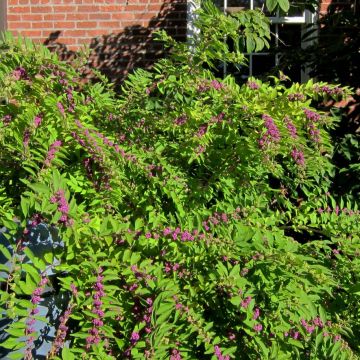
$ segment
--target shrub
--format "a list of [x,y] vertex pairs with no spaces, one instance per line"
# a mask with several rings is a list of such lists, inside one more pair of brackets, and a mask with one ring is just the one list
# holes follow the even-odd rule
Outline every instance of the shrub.
[[[3,246],[2,253],[13,266],[0,266],[4,272],[1,303],[7,318],[12,320],[5,330],[9,336],[1,346],[13,350],[12,356],[29,359],[36,356],[39,334],[30,326],[37,320],[46,321],[36,313],[47,285],[70,299],[58,322],[48,358],[218,359],[356,358],[359,354],[359,212],[356,204],[328,193],[334,169],[331,163],[332,148],[327,131],[336,125],[336,118],[313,109],[312,101],[324,95],[323,86],[329,86],[334,97],[346,96],[349,90],[333,85],[308,83],[285,86],[283,74],[267,83],[252,79],[240,87],[230,76],[222,80],[214,78],[210,70],[220,53],[222,61],[241,61],[240,47],[232,53],[222,41],[223,31],[207,37],[211,22],[203,13],[199,20],[205,28],[197,39],[203,46],[187,48],[160,34],[172,47],[172,56],[158,63],[153,72],[138,70],[126,82],[121,95],[117,96],[106,81],[93,85],[79,85],[80,68],[69,68],[44,49],[25,42],[6,39],[1,45],[0,86],[4,104],[0,108],[1,174],[0,223],[7,228],[6,236],[13,252]],[[27,245],[41,225],[57,233],[64,245],[36,257]],[[233,40],[246,45],[247,38],[234,33]],[[262,18],[254,13],[246,21]],[[232,21],[217,13],[218,20]],[[235,27],[242,29],[241,16]],[[49,268],[55,276],[48,276]]]

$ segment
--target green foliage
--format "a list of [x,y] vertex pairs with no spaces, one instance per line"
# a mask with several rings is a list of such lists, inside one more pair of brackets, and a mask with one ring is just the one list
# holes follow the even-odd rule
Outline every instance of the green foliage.
[[[61,292],[71,294],[70,303],[62,318],[49,358],[132,359],[356,359],[359,355],[359,244],[360,240],[358,204],[328,193],[334,172],[331,160],[333,150],[328,131],[336,125],[337,118],[312,108],[313,101],[322,97],[321,84],[308,83],[285,86],[283,75],[264,83],[252,78],[241,87],[230,76],[222,80],[216,79],[208,69],[217,61],[238,61],[247,47],[256,48],[266,45],[268,30],[258,12],[242,13],[229,19],[209,6],[198,18],[204,29],[190,49],[160,34],[173,49],[172,56],[157,63],[153,72],[138,70],[125,82],[121,96],[115,95],[107,82],[80,85],[80,69],[68,67],[45,49],[7,38],[1,45],[0,66],[0,95],[5,101],[0,107],[0,190],[0,224],[8,229],[7,237],[13,245],[14,255],[2,247],[1,252],[13,265],[6,270],[0,300],[7,317],[16,320],[7,329],[9,337],[2,346],[22,352],[30,360],[33,344],[28,324],[36,315],[34,311],[46,283],[46,271],[50,266],[57,275]],[[40,222],[58,228],[65,247],[36,258],[23,243]],[[348,95],[349,89],[326,84],[333,90],[335,98]],[[224,35],[237,43],[232,54],[223,43]],[[64,338],[69,339],[69,347],[64,346]],[[54,258],[62,262],[54,266]]]

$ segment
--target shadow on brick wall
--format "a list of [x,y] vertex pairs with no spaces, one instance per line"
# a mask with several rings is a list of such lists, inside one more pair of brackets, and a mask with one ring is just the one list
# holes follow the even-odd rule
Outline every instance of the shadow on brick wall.
[[[187,6],[185,0],[181,0],[175,2],[165,1],[160,10],[157,16],[152,18],[149,23],[148,27],[137,25],[127,27],[121,32],[108,34],[92,38],[89,46],[90,52],[85,71],[85,76],[88,80],[95,77],[91,70],[95,68],[99,70],[117,85],[121,84],[127,74],[137,67],[148,68],[158,59],[164,56],[165,52],[162,44],[154,40],[154,30],[161,29],[166,30],[168,34],[181,41],[186,40],[186,10]],[[61,59],[70,62],[77,58],[77,54],[75,51],[69,50],[67,46],[59,41],[61,31],[59,30],[50,34],[44,43],[49,49],[58,53]]]

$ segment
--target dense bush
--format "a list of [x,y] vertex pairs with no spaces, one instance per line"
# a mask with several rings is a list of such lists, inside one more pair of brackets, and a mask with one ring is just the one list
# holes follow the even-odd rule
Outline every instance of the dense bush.
[[[348,89],[321,83],[294,84],[286,88],[283,75],[267,84],[254,79],[239,87],[231,77],[216,80],[209,69],[219,60],[240,62],[243,57],[240,50],[255,43],[265,46],[268,33],[266,22],[258,12],[228,18],[209,7],[212,19],[201,13],[199,18],[203,31],[190,47],[174,43],[164,33],[159,36],[172,46],[172,56],[158,63],[153,72],[138,71],[125,83],[121,96],[116,96],[105,80],[95,85],[79,85],[80,68],[69,68],[44,49],[21,41],[6,40],[1,44],[0,89],[3,103],[0,107],[0,162],[0,224],[5,226],[12,251],[3,246],[2,254],[12,266],[0,266],[4,273],[1,300],[4,316],[12,320],[5,330],[9,336],[2,346],[13,351],[14,358],[36,358],[37,339],[42,335],[31,328],[35,321],[44,319],[37,310],[48,285],[70,299],[59,321],[48,358],[132,359],[346,359],[359,357],[360,316],[359,309],[359,213],[357,204],[329,193],[334,169],[328,131],[336,125],[337,119],[312,107],[312,101],[325,96],[341,97],[348,95]],[[51,231],[58,229],[63,245],[35,257],[27,244],[39,226],[45,226]],[[223,41],[225,27],[215,31],[214,24],[223,22],[235,27],[230,36],[237,45],[231,53]]]

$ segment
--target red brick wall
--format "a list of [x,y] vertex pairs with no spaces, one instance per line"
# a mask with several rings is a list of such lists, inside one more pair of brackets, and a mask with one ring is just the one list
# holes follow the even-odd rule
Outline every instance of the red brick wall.
[[65,58],[70,56],[84,44],[90,44],[91,52],[90,64],[99,68],[112,77],[117,78],[121,77],[133,68],[138,66],[147,67],[162,54],[162,47],[153,41],[153,30],[160,28],[166,29],[171,35],[181,40],[186,38],[186,0],[7,0],[7,27],[11,32],[32,38],[35,42],[40,42],[60,49]]
[[58,41],[67,45],[70,50],[77,50],[81,44],[90,43],[93,37],[111,33],[118,33],[131,26],[139,26],[147,28],[150,22],[158,17],[160,11],[164,12],[164,3],[168,6],[170,11],[174,7],[171,15],[162,26],[166,28],[171,28],[174,35],[183,36],[186,25],[185,21],[186,17],[184,13],[185,7],[177,6],[185,3],[182,1],[170,1],[165,2],[160,0],[38,0],[7,0],[7,26],[10,31],[21,34],[41,42],[45,41],[53,31],[61,31]]

